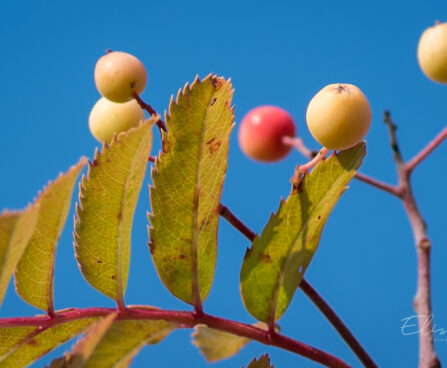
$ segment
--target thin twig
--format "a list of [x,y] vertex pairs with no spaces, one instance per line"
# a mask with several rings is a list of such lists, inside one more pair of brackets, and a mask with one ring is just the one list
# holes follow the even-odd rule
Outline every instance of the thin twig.
[[410,160],[406,163],[406,170],[410,173],[414,170],[416,166],[420,163],[436,148],[447,138],[447,125],[432,141]]
[[391,185],[389,184],[368,176],[364,174],[357,172],[355,176],[357,179],[361,181],[371,185],[377,188],[385,191],[395,196],[400,197],[401,197],[401,192],[399,187],[397,186]]
[[[439,368],[441,365],[434,348],[431,297],[430,262],[431,243],[428,237],[426,230],[425,222],[418,208],[412,189],[410,178],[412,169],[408,169],[408,164],[404,163],[400,150],[396,134],[396,126],[392,120],[390,114],[387,110],[384,115],[384,122],[388,125],[391,145],[394,155],[394,159],[397,165],[398,179],[398,186],[401,193],[401,198],[412,228],[413,234],[415,241],[417,257],[417,289],[414,301],[414,308],[418,316],[419,334],[419,368]],[[413,168],[437,146],[441,142],[434,144],[428,144],[428,153],[423,153],[412,166]]]
[[[300,284],[300,287],[303,291],[322,313],[336,330],[358,358],[363,363],[365,367],[372,368],[377,367],[377,366],[369,355],[352,333],[326,301],[325,301],[309,283],[308,281],[303,278]],[[256,238],[256,234],[250,229],[225,206],[221,204],[219,206],[219,214],[229,222],[234,227],[244,235],[248,240],[252,241]]]
[[384,114],[384,119],[383,119],[388,128],[389,132],[390,140],[390,144],[394,155],[394,159],[397,164],[399,165],[403,164],[403,160],[398,143],[396,133],[397,127],[394,123],[391,117],[391,115],[389,111],[385,111]]
[[[198,324],[204,324],[211,328],[223,331],[257,341],[263,344],[275,346],[292,352],[329,367],[336,368],[349,368],[350,365],[338,358],[328,353],[278,333],[272,336],[265,330],[243,323],[209,315],[204,313],[199,317],[193,312],[165,310],[151,310],[139,307],[133,307],[131,308],[126,308],[119,313],[117,318],[120,320],[163,320],[177,324],[183,327],[192,327]],[[10,318],[0,319],[0,327],[14,327],[35,326],[42,329],[47,329],[56,325],[85,318],[106,316],[117,311],[111,308],[95,308],[79,309],[75,308],[68,311],[56,312],[56,316],[52,318],[45,316]]]
[[230,211],[225,205],[221,204],[219,204],[219,209],[218,209],[220,216],[224,218],[234,227],[240,232],[249,240],[253,242],[256,237],[256,233],[254,232],[249,228]]
[[356,354],[365,367],[371,368],[378,367],[367,352],[358,341],[340,318],[313,287],[308,281],[303,278],[300,284],[300,287],[303,291],[326,317],[344,340]]
[[[400,196],[399,190],[397,187],[366,175],[358,172],[355,174],[355,178],[368,184],[376,187],[396,196]],[[318,155],[318,151],[311,150],[305,146],[304,142],[299,138],[283,137],[283,144],[289,145],[293,147],[305,157],[311,159]]]

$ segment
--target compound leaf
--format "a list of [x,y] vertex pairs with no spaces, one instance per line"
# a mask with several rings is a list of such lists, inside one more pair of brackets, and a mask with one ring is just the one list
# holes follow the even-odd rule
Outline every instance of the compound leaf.
[[120,305],[124,305],[123,298],[126,287],[130,260],[131,231],[134,213],[145,174],[152,141],[151,130],[154,119],[153,119],[114,137],[110,145],[104,145],[102,153],[96,151],[94,161],[90,163],[87,177],[83,177],[80,187],[80,204],[76,206],[77,216],[75,223],[75,252],[82,272],[87,281],[95,288],[107,296],[116,300]]
[[22,368],[27,366],[42,356],[73,337],[82,333],[99,318],[97,317],[91,317],[63,323],[56,324],[47,328],[38,326],[4,327],[0,327],[0,368]]
[[274,368],[274,366],[270,364],[270,359],[268,354],[264,354],[260,356],[259,359],[254,358],[250,363],[247,368]]
[[[216,362],[225,359],[237,354],[239,351],[251,341],[250,339],[232,334],[222,331],[210,328],[204,325],[196,325],[192,334],[193,340],[193,344],[200,349],[201,352],[204,356],[207,362]],[[262,322],[254,323],[254,326],[267,330],[267,325]]]
[[168,133],[163,135],[164,152],[160,155],[152,172],[153,186],[150,190],[152,213],[149,218],[151,224],[150,233],[150,250],[160,278],[170,292],[185,302],[196,305],[208,295],[213,281],[217,250],[218,209],[226,170],[230,135],[234,118],[231,103],[233,91],[230,82],[211,74],[202,81],[197,78],[190,86],[186,85],[183,91],[179,91],[176,101],[171,100],[169,112],[166,118]]
[[19,295],[28,303],[51,314],[54,312],[53,303],[53,283],[55,256],[58,241],[65,224],[70,206],[75,183],[80,172],[88,160],[82,157],[78,163],[70,168],[65,174],[61,174],[54,182],[50,182],[43,192],[39,193],[39,197],[36,201],[39,207],[39,213],[34,231],[17,267],[15,278],[16,288]]
[[361,164],[366,151],[364,142],[350,149],[331,156],[316,166],[309,175],[305,177],[299,186],[294,188],[286,201],[281,201],[278,212],[272,215],[261,235],[254,240],[251,248],[247,250],[241,270],[241,291],[245,307],[258,320],[270,323],[279,319],[287,308],[317,248],[325,222],[334,206]]
[[4,211],[0,216],[0,306],[10,280],[23,253],[34,231],[35,226],[37,222],[38,212],[38,205],[29,205],[24,211]]

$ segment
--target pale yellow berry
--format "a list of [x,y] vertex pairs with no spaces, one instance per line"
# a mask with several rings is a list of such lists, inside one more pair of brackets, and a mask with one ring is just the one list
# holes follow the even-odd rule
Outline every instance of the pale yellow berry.
[[306,114],[306,119],[308,127],[312,135],[320,144],[329,149],[334,150],[344,150],[352,147],[364,139],[370,127],[372,116],[371,109],[368,100],[359,88],[351,84],[330,84],[322,89],[313,97],[308,106]]
[[102,142],[104,141],[109,142],[115,133],[128,130],[128,129],[137,125],[144,120],[144,113],[135,99],[124,103],[115,103],[103,97],[95,104],[90,113],[89,120],[89,127],[92,134],[98,141]]
[[115,51],[108,53],[100,58],[96,65],[94,75],[95,82],[98,90],[103,96],[112,101],[117,102],[125,102],[131,99],[134,92],[140,94],[145,89],[147,78],[146,71],[144,65],[134,56],[124,52]]
[[443,83],[447,83],[447,23],[438,23],[424,31],[419,41],[417,53],[419,64],[425,75],[430,79],[436,82]]

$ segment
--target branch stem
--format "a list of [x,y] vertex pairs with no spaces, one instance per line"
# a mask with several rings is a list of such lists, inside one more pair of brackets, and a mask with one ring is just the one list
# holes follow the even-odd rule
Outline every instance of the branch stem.
[[406,163],[406,169],[410,174],[414,170],[416,166],[420,163],[442,143],[447,137],[447,125],[432,141],[428,143],[426,147],[424,148],[410,160]]
[[431,242],[427,235],[425,222],[419,210],[413,193],[410,179],[412,171],[416,166],[420,162],[442,142],[446,135],[446,129],[441,133],[407,164],[405,164],[401,154],[396,134],[396,126],[392,120],[390,113],[386,111],[384,115],[384,121],[387,125],[389,129],[390,141],[397,167],[398,179],[398,186],[403,205],[409,219],[413,234],[416,248],[417,260],[417,288],[414,300],[414,308],[418,317],[419,337],[419,368],[440,368],[441,364],[436,354],[434,346],[432,313],[431,298],[430,262]]
[[300,284],[300,287],[303,291],[315,305],[330,322],[342,338],[355,353],[364,366],[368,368],[374,368],[378,367],[367,352],[340,318],[321,296],[306,279],[303,278]]
[[[350,365],[338,358],[328,353],[278,333],[271,335],[265,330],[246,324],[210,315],[204,313],[199,316],[194,312],[165,310],[149,310],[145,308],[137,307],[126,308],[119,313],[117,318],[121,320],[163,320],[177,324],[181,327],[189,328],[199,324],[204,324],[212,328],[223,331],[257,341],[263,344],[275,346],[302,356],[329,367],[336,368],[349,368]],[[54,318],[46,316],[25,317],[0,319],[0,328],[9,327],[37,326],[42,329],[46,329],[59,324],[90,317],[105,316],[117,310],[110,308],[99,308],[75,309],[57,312]]]

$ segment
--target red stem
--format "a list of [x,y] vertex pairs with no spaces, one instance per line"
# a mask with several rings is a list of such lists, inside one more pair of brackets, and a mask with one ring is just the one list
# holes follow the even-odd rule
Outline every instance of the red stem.
[[371,185],[377,188],[387,192],[398,197],[401,197],[401,191],[399,187],[388,184],[371,177],[368,176],[364,174],[358,172],[355,174],[355,178],[366,183]]
[[329,321],[339,334],[352,350],[363,364],[365,367],[372,368],[376,368],[377,366],[367,352],[340,318],[321,296],[306,279],[303,278],[300,284],[300,287],[303,291],[311,300]]
[[418,164],[422,162],[429,154],[443,142],[443,140],[447,138],[447,125],[428,145],[417,154],[405,165],[408,172],[410,174]]
[[[143,308],[133,307],[135,308],[127,308],[119,312],[118,319],[125,320],[134,320],[138,319],[151,320],[164,320],[170,322],[176,323],[182,326],[192,327],[198,324],[204,324],[212,328],[223,331],[257,341],[266,345],[272,345],[292,352],[329,367],[338,368],[350,368],[348,364],[334,356],[318,349],[285,336],[278,333],[271,335],[265,330],[246,324],[222,318],[209,315],[204,313],[198,317],[194,312],[163,310],[150,310]],[[25,317],[0,319],[0,327],[37,326],[46,329],[55,325],[84,318],[99,316],[104,316],[117,311],[111,308],[88,308],[86,309],[73,309],[66,311],[57,312],[54,318],[46,316]]]
[[[155,116],[157,115],[156,111],[152,108],[152,106],[143,101],[139,95],[135,92],[134,91],[133,96],[138,103],[141,107],[141,108],[146,110],[151,116]],[[160,132],[163,131],[167,131],[166,125],[165,125],[164,121],[160,118],[159,118],[156,123],[160,130]]]

